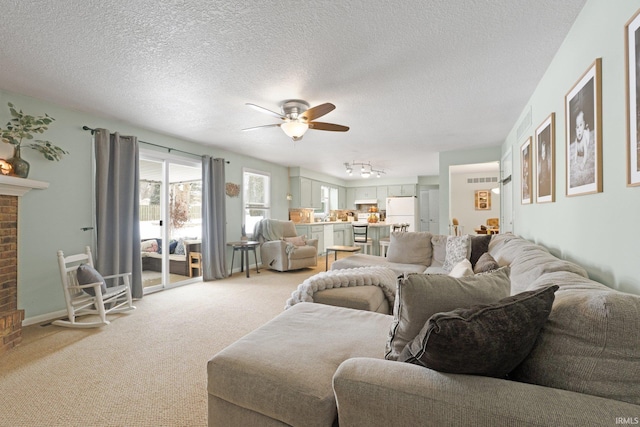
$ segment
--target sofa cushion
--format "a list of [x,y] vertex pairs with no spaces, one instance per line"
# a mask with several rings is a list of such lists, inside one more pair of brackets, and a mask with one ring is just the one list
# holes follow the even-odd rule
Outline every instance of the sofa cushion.
[[235,405],[253,411],[280,422],[272,425],[311,426],[332,426],[336,420],[337,410],[332,384],[332,376],[343,361],[354,357],[383,358],[383,350],[380,346],[392,320],[391,316],[365,311],[312,303],[301,303],[295,305],[267,323],[234,343],[214,356],[208,363],[208,393]]
[[[93,267],[88,264],[80,264],[77,269],[76,274],[78,284],[82,285],[86,285],[101,282],[101,293],[104,294],[107,290],[106,282],[102,275]],[[94,288],[89,287],[82,289],[87,293],[93,296],[95,296]]]
[[595,282],[574,275],[573,282],[560,284],[550,316],[530,354],[510,376],[514,380],[614,399],[640,405],[640,296],[615,291]]
[[480,257],[488,251],[489,245],[492,237],[491,233],[486,235],[471,235],[471,254],[469,259],[473,268],[475,268],[475,266]]
[[446,250],[445,261],[442,268],[447,272],[450,272],[455,265],[464,259],[469,259],[471,251],[470,239],[470,235],[464,235],[460,236],[448,236],[446,246]]
[[429,318],[435,313],[469,307],[478,304],[495,302],[510,295],[509,267],[504,267],[493,272],[462,278],[455,278],[444,275],[409,274],[406,278],[399,280],[394,308],[394,320],[391,327],[386,345],[385,359],[396,360],[400,353],[409,342],[415,338]]
[[497,261],[487,252],[482,255],[478,260],[475,265],[473,269],[474,273],[481,273],[490,271],[495,270],[499,268]]
[[390,236],[390,245],[388,249],[387,256],[388,261],[393,262],[422,265],[428,267],[431,263],[432,253],[431,240],[432,234],[427,232],[392,232]]
[[431,240],[432,246],[432,259],[431,266],[436,267],[442,267],[444,264],[446,256],[446,245],[448,236],[444,235],[434,235]]
[[474,274],[470,260],[465,259],[456,264],[448,275],[451,277],[458,278],[462,277],[473,276]]
[[462,374],[482,375],[500,378],[504,377],[521,363],[531,350],[540,331],[549,316],[554,299],[554,292],[559,288],[554,285],[541,290],[529,291],[505,298],[495,303],[458,309],[448,312],[434,314],[426,323],[420,332],[404,349],[397,360],[412,363],[442,372]]

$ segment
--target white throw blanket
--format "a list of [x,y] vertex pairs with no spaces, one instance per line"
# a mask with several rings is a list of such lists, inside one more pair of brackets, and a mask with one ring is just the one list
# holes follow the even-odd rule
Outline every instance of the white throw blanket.
[[327,289],[343,287],[364,286],[380,286],[391,307],[393,307],[395,298],[397,278],[393,270],[385,267],[360,267],[355,268],[332,270],[319,273],[305,280],[292,294],[291,298],[287,300],[285,308],[286,309],[300,302],[313,302],[313,297],[316,292]]

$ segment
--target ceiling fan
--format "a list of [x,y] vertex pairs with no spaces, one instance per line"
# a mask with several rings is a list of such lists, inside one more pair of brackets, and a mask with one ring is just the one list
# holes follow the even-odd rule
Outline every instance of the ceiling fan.
[[321,122],[315,122],[314,120],[327,114],[335,109],[335,105],[330,103],[326,103],[310,108],[307,101],[296,99],[282,101],[281,106],[282,113],[278,113],[257,105],[250,103],[245,104],[257,110],[283,120],[283,123],[279,123],[259,126],[243,129],[243,131],[247,131],[271,127],[279,127],[291,138],[295,141],[299,141],[308,129],[344,132],[348,131],[350,127],[336,124]]

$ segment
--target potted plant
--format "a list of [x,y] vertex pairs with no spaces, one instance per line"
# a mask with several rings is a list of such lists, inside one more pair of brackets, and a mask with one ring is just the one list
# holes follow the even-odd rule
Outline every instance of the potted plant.
[[30,165],[21,156],[21,148],[23,145],[39,152],[48,160],[54,161],[59,161],[64,154],[68,154],[68,152],[49,141],[43,140],[36,140],[27,143],[26,140],[33,140],[35,134],[40,134],[44,133],[55,119],[46,114],[43,116],[34,116],[25,114],[22,110],[17,111],[12,103],[8,103],[9,109],[12,117],[6,125],[6,128],[0,128],[0,136],[3,142],[9,143],[14,146],[14,156],[6,161],[12,166],[12,174],[24,178],[28,176]]

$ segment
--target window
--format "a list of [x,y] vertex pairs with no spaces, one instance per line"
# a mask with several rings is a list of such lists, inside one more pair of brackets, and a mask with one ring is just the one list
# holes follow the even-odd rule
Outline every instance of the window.
[[247,235],[251,235],[256,224],[261,220],[270,217],[270,174],[248,169],[243,169],[243,200],[244,212],[243,225]]

